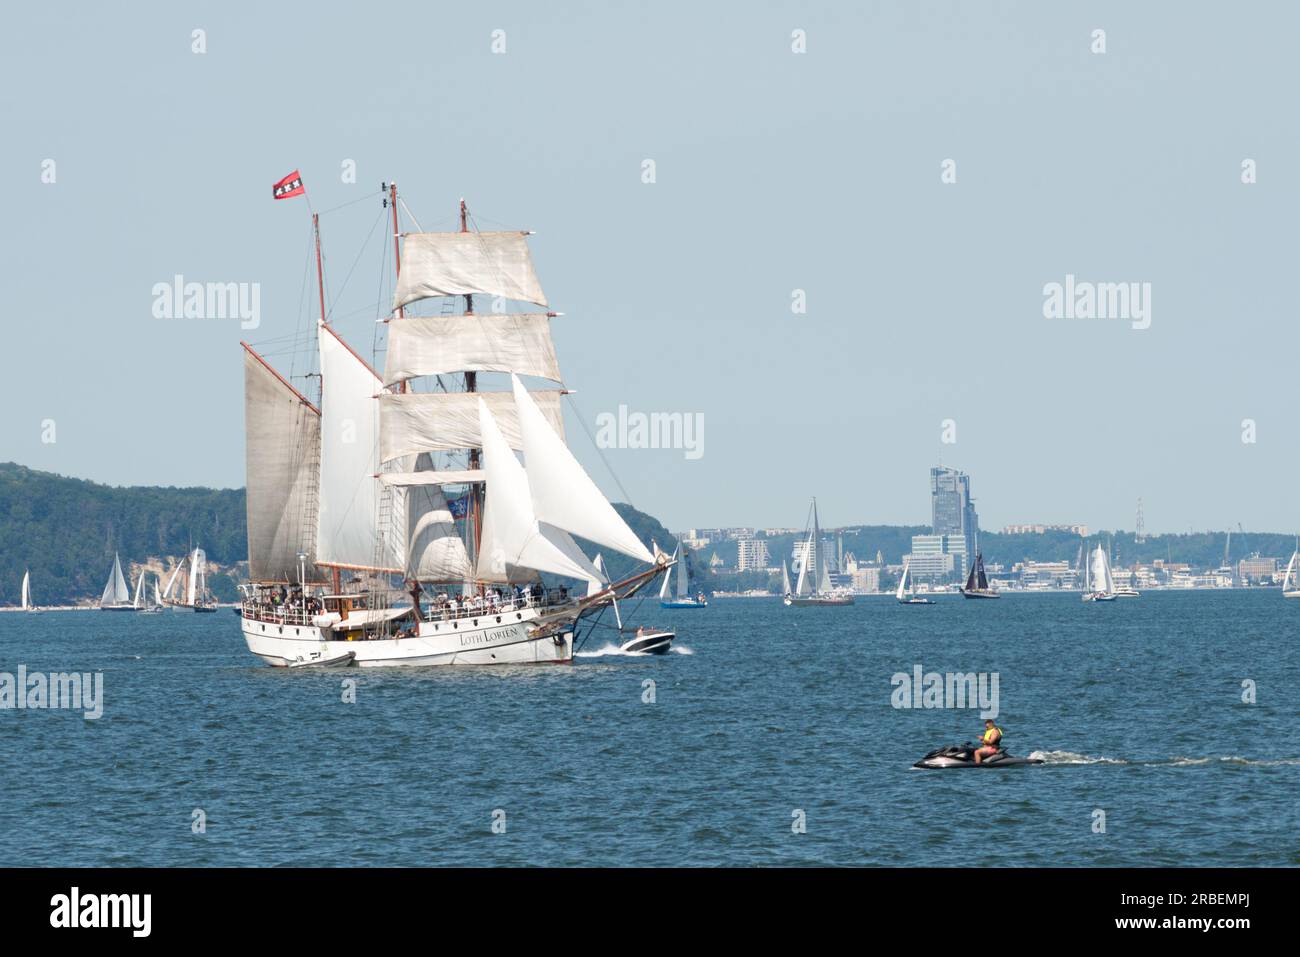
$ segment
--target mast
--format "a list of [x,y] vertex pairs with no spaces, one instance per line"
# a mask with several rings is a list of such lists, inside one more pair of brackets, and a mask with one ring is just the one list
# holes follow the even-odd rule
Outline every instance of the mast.
[[[466,527],[467,547],[472,560],[477,564],[482,528],[482,500],[484,488],[480,483],[470,486],[468,502]],[[466,201],[462,197],[459,202],[460,233],[469,233]],[[470,448],[468,466],[472,471],[481,467],[481,449]],[[472,393],[477,391],[477,372],[468,370],[465,374],[466,391]],[[464,297],[465,315],[470,316],[474,314],[472,293],[466,293]]]
[[[322,327],[326,322],[326,308],[323,287],[323,270],[319,221],[319,213],[313,213],[313,226],[315,241],[316,262],[318,275],[318,289],[320,320]],[[332,592],[337,595],[341,590],[340,570],[335,566],[331,566],[331,578]],[[322,374],[320,381],[322,405],[324,392],[324,379]]]

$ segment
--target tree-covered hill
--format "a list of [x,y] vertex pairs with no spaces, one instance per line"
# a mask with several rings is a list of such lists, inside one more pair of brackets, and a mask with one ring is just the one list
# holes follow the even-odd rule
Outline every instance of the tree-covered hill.
[[[24,570],[30,568],[35,602],[44,605],[74,602],[99,596],[110,573],[115,551],[119,552],[125,569],[153,558],[181,557],[193,546],[202,547],[214,564],[230,565],[247,559],[243,489],[152,487],[113,487],[5,463],[0,464],[0,604],[18,604]],[[216,575],[208,582],[219,597],[230,598],[234,589]]]

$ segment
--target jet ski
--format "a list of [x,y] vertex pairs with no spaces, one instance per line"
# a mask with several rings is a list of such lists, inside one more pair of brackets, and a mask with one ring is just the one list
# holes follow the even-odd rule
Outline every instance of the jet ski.
[[977,765],[974,759],[974,753],[979,745],[968,742],[962,745],[949,745],[935,750],[927,754],[912,767],[922,769],[971,768],[993,768],[1044,764],[1043,759],[1013,756],[1000,747],[996,754],[982,759]]

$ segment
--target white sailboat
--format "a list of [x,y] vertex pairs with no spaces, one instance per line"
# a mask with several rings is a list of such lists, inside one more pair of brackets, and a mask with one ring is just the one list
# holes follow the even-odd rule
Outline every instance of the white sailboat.
[[160,613],[164,609],[158,577],[155,575],[152,588],[152,599],[149,598],[147,592],[144,599],[144,603],[140,609],[141,613],[151,614]]
[[1115,587],[1106,553],[1099,544],[1091,554],[1086,566],[1084,591],[1082,597],[1084,602],[1111,601],[1116,600]]
[[123,575],[119,556],[115,552],[115,560],[107,583],[101,597],[99,606],[100,610],[113,611],[137,611],[131,600],[131,592]]
[[908,590],[909,572],[909,562],[905,561],[896,594],[897,602],[904,604],[920,604],[927,605],[936,604],[930,599],[916,595]]
[[[547,307],[522,232],[470,232],[463,202],[461,233],[403,233],[382,374],[370,366],[328,326],[323,302],[318,334],[322,395],[317,407],[244,343],[249,578],[240,623],[249,650],[273,666],[334,665],[381,666],[569,662],[581,618],[644,587],[669,560],[650,553],[605,498],[564,444],[559,389],[526,390],[519,375],[562,383],[546,312],[475,314],[472,296],[480,294]],[[573,535],[636,559],[650,567],[612,584],[582,552]],[[585,595],[542,586],[541,574],[586,582]],[[442,299],[441,315],[407,316],[405,308],[430,297]],[[482,391],[479,373],[509,374],[510,391]],[[396,186],[384,197],[400,235]],[[401,577],[410,602],[395,603],[392,578]],[[349,425],[351,442],[339,439]]]
[[1290,560],[1287,567],[1282,585],[1282,593],[1284,598],[1300,598],[1300,583],[1297,579],[1300,575],[1300,548],[1296,549]]
[[216,611],[216,604],[206,585],[206,552],[200,548],[195,548],[191,554],[190,559],[191,564],[189,578],[186,604],[196,613],[211,613]]
[[[811,523],[805,544],[798,578],[794,591],[785,593],[784,604],[790,606],[853,605],[855,600],[851,593],[833,587],[830,579],[827,559],[821,555],[820,529],[815,498],[811,502]],[[788,587],[788,574],[785,583]]]
[[792,592],[790,576],[787,562],[783,559],[782,564],[782,596],[789,596]]
[[681,556],[681,547],[680,542],[671,557],[676,566],[676,595],[672,586],[673,572],[669,570],[665,572],[659,593],[660,607],[668,609],[695,609],[707,607],[707,600],[702,592],[697,593],[693,598],[690,594],[689,583],[689,572],[686,559]]
[[25,569],[21,591],[21,606],[22,610],[30,612],[37,612],[38,610],[32,603],[31,599],[30,582],[30,571]]

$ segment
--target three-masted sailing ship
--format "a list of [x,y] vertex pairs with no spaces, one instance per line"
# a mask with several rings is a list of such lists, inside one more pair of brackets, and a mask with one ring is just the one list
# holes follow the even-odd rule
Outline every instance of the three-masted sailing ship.
[[783,584],[787,590],[783,600],[786,606],[851,605],[856,601],[851,592],[833,587],[826,556],[822,555],[823,547],[821,540],[816,501],[814,497],[811,504],[811,523],[803,551],[798,578],[793,591],[789,590],[788,574],[784,579]]
[[[650,553],[591,480],[565,444],[560,403],[564,385],[549,328],[554,311],[476,312],[475,294],[549,310],[522,231],[471,231],[463,200],[460,232],[400,232],[396,185],[385,187],[385,205],[391,207],[396,277],[382,370],[365,361],[327,321],[318,216],[313,216],[320,316],[317,332],[321,395],[316,404],[244,342],[249,578],[241,608],[241,628],[250,651],[272,665],[437,665],[569,662],[572,658],[575,632],[581,618],[638,590],[672,563],[666,555]],[[631,557],[648,567],[611,583],[578,546],[574,535]],[[509,376],[508,389],[482,390],[478,377],[485,372]],[[408,307],[427,302],[439,311],[428,315],[407,315]],[[526,389],[520,376],[546,380],[551,388]],[[597,584],[571,591],[556,578]]]
[[960,591],[965,598],[976,599],[995,599],[1000,597],[999,593],[989,585],[982,558],[982,553],[977,551],[975,561],[972,566],[965,585]]

